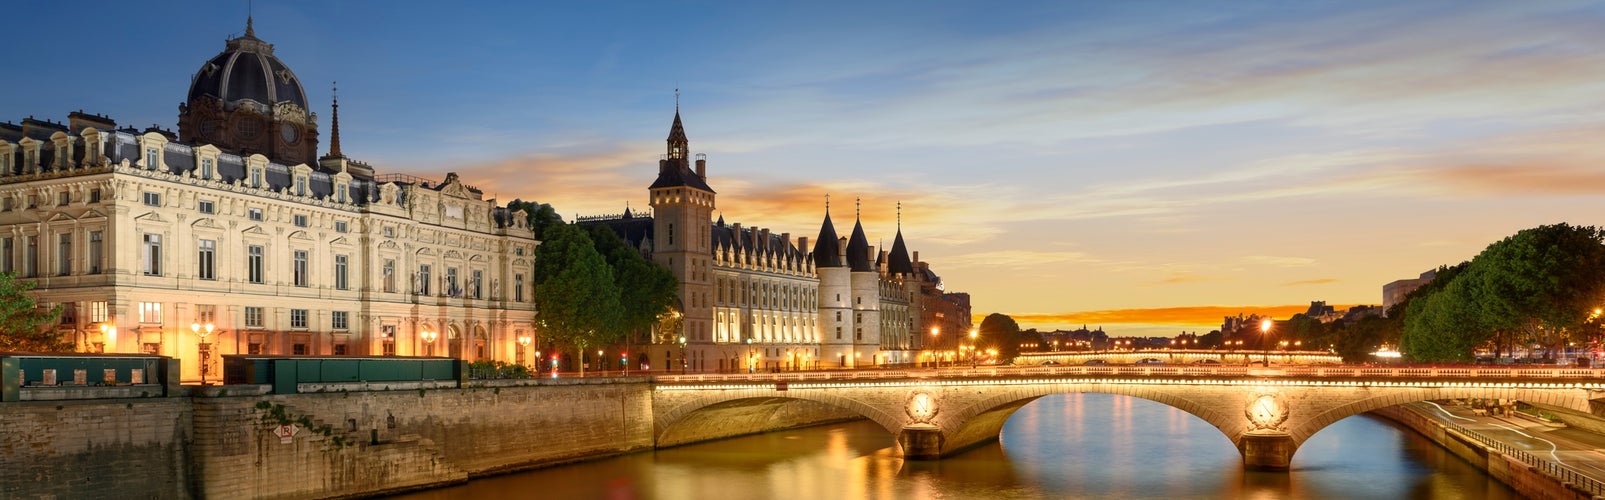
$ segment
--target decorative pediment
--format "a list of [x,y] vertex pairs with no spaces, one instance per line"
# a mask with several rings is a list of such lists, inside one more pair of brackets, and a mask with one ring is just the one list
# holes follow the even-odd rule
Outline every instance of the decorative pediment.
[[418,250],[417,254],[423,256],[435,256],[436,252],[430,248],[425,247]]
[[484,256],[479,254],[474,254],[469,259],[470,262],[485,262],[488,260]]
[[292,232],[288,237],[289,239],[308,240],[313,239],[307,231],[299,231]]
[[69,215],[61,212],[57,212],[45,220],[45,222],[71,221],[76,220]]
[[195,228],[201,228],[221,230],[225,229],[212,218],[203,218],[197,220],[190,225]]
[[392,241],[384,241],[378,245],[378,248],[382,250],[395,250],[399,249],[399,245]]
[[456,172],[449,172],[445,180],[443,181],[439,191],[444,195],[460,198],[467,198],[471,199],[475,198],[472,194],[460,181]]
[[270,234],[264,230],[262,226],[258,225],[247,228],[241,232],[244,234],[249,235],[256,235],[267,236]]
[[106,216],[104,213],[98,210],[90,209],[85,212],[84,214],[79,217],[80,220],[84,219],[105,218]]
[[156,212],[148,212],[135,217],[133,220],[147,222],[169,222],[164,219]]
[[445,258],[450,259],[462,259],[462,255],[457,251],[453,250],[448,250],[444,255]]
[[526,266],[530,263],[527,260],[519,258],[521,259],[516,259],[512,261],[512,266]]
[[329,243],[332,245],[345,245],[347,246],[351,244],[348,239],[344,237],[340,237],[333,240]]

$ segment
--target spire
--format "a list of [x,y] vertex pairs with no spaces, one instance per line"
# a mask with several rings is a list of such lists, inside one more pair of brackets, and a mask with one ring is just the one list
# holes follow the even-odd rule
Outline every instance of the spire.
[[255,37],[253,22],[252,17],[248,15],[247,26],[244,36],[252,38],[256,38]]
[[888,257],[888,272],[892,274],[899,274],[910,275],[914,274],[914,269],[903,237],[901,233],[901,202],[899,201],[897,206],[898,208],[898,227],[892,248]]
[[870,250],[864,230],[861,223],[861,198],[855,198],[855,225],[847,246],[846,251],[848,264],[852,271],[857,272],[872,271],[873,267],[870,260]]
[[339,124],[337,88],[337,81],[332,83],[332,113],[330,143],[329,157],[343,157],[340,146]]
[[676,106],[675,114],[668,140],[668,158],[671,160],[685,160],[688,156],[688,141],[683,127],[679,109],[679,90],[675,88]]

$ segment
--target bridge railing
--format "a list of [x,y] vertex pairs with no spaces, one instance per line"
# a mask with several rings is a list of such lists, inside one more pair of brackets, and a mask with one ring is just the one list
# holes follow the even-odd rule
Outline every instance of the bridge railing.
[[1267,377],[1359,378],[1538,379],[1605,379],[1605,369],[1566,368],[1452,367],[1391,367],[1330,365],[1288,366],[1188,365],[1151,365],[987,366],[971,368],[911,369],[886,370],[874,369],[765,373],[738,373],[734,374],[704,373],[653,376],[655,381],[669,383],[714,382],[742,382],[871,380],[952,377],[1039,376],[1162,376],[1199,377]]
[[1512,457],[1547,474],[1586,492],[1597,498],[1605,495],[1605,483],[1569,466],[1556,462],[1543,459],[1531,453],[1504,442],[1496,440],[1453,422],[1438,420],[1438,423],[1465,436],[1469,437],[1489,448],[1495,449],[1504,455]]

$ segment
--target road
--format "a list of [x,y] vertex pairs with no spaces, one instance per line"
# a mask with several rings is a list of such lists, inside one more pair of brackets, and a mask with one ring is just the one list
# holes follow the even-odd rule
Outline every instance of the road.
[[1568,427],[1552,427],[1526,418],[1511,416],[1484,416],[1475,414],[1471,408],[1460,406],[1443,406],[1430,402],[1416,403],[1418,408],[1429,410],[1427,414],[1436,420],[1452,423],[1523,450],[1541,459],[1553,461],[1572,468],[1599,481],[1605,481],[1605,435]]

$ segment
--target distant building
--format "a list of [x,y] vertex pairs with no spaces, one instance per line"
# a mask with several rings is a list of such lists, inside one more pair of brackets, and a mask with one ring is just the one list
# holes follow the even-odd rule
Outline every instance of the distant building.
[[1384,311],[1399,303],[1403,302],[1410,293],[1432,281],[1436,276],[1436,269],[1421,273],[1419,277],[1414,279],[1402,279],[1391,282],[1383,286],[1383,306]]
[[1341,314],[1338,313],[1333,306],[1327,305],[1326,301],[1312,301],[1309,307],[1305,313],[1305,316],[1315,319],[1323,323],[1330,323],[1340,318]]

